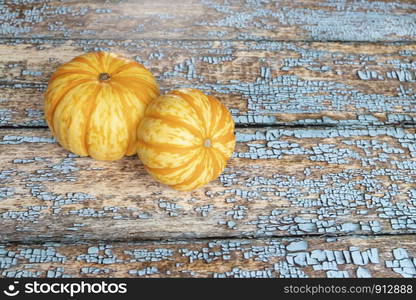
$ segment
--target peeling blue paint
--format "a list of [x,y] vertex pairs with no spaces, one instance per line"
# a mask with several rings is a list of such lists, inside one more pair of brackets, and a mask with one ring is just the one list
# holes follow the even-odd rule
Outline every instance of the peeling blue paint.
[[17,145],[15,144],[30,143],[56,143],[56,141],[54,138],[50,138],[31,136],[19,136],[5,135],[7,136],[3,136],[1,142],[0,140],[0,145],[10,144]]
[[[356,3],[351,3],[344,0],[317,2],[317,6],[323,9],[312,9],[305,7],[275,8],[267,1],[247,1],[237,8],[228,2],[223,2],[204,0],[203,4],[219,13],[224,15],[223,19],[200,22],[202,26],[228,27],[238,29],[241,33],[238,38],[245,39],[259,39],[258,34],[253,34],[253,28],[276,30],[280,27],[286,27],[297,26],[306,31],[313,40],[322,41],[331,40],[354,41],[374,41],[385,40],[389,36],[405,39],[416,35],[413,21],[415,16],[411,13],[396,15],[389,13],[394,9],[415,10],[416,6],[410,3],[361,1]],[[244,31],[250,28],[251,32]]]
[[152,251],[147,250],[149,249],[142,248],[144,249],[137,248],[133,250],[128,250],[124,251],[125,254],[131,256],[130,260],[127,261],[132,262],[155,262],[167,260],[172,260],[172,257],[174,253],[174,251],[170,249],[161,248],[157,248]]
[[403,277],[408,278],[416,278],[416,257],[411,257],[408,253],[406,249],[400,248],[396,248],[392,250],[393,254],[394,260],[388,261],[385,262],[386,267],[392,268],[394,272],[399,274]]

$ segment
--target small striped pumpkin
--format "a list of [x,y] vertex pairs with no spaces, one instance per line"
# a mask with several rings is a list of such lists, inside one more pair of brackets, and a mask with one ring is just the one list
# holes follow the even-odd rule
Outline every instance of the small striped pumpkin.
[[227,161],[233,153],[235,145],[234,122],[230,113],[224,105],[214,97],[205,95],[201,91],[194,89],[177,89],[157,98],[150,103],[138,128],[138,155],[148,172],[158,181],[178,190],[190,190],[195,189],[217,178],[225,168]]
[[45,116],[47,123],[53,134],[61,145],[66,149],[81,156],[90,156],[99,160],[115,160],[127,155],[135,154],[137,146],[136,129],[148,103],[159,95],[159,88],[153,75],[143,66],[136,62],[111,53],[103,52],[96,52],[79,56],[59,67],[50,79],[44,101]]

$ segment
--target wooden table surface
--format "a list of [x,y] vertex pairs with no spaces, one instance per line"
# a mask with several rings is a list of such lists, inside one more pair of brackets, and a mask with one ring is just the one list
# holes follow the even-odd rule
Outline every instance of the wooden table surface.
[[[0,1],[0,277],[390,277],[416,277],[416,2],[412,0],[317,0],[296,1],[188,0],[175,2],[164,0],[128,1]],[[115,162],[102,162],[76,156],[62,149],[51,136],[43,117],[43,95],[49,78],[57,66],[82,53],[99,50],[113,51],[132,58],[148,67],[158,79],[163,91],[180,87],[194,87],[216,96],[230,109],[236,122],[237,145],[234,156],[220,178],[194,192],[176,192],[152,180],[136,157],[128,157]]]

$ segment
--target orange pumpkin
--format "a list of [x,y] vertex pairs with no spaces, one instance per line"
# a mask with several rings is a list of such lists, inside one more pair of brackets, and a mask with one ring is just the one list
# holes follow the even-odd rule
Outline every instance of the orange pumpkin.
[[89,156],[101,160],[115,160],[136,153],[137,144],[136,135],[137,126],[143,115],[147,105],[151,100],[159,95],[159,88],[153,75],[143,66],[136,62],[111,53],[101,52],[84,54],[60,66],[52,76],[49,82],[45,97],[45,115],[47,123],[53,134],[61,145],[66,149],[81,156]]
[[138,155],[148,172],[157,180],[177,190],[190,190],[195,189],[217,178],[225,168],[227,161],[231,156],[235,147],[234,122],[230,113],[222,103],[212,96],[207,96],[200,91],[193,89],[178,89],[157,98],[150,103],[138,128]]

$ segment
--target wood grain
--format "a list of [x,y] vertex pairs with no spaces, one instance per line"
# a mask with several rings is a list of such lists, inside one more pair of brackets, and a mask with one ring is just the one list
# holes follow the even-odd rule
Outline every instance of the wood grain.
[[4,244],[0,246],[0,277],[57,277],[173,277],[258,278],[339,277],[416,277],[416,244],[412,235],[397,236],[368,237],[362,236],[331,238],[316,237],[302,238],[283,238],[248,240],[247,239],[195,240],[160,242],[100,243],[101,242],[68,244],[46,243],[40,245],[12,244]]
[[45,126],[42,107],[44,90],[51,75],[59,65],[87,51],[105,50],[123,54],[145,64],[157,78],[163,91],[180,87],[194,87],[215,95],[231,110],[238,126],[255,125],[357,125],[416,124],[416,95],[413,87],[416,80],[416,70],[413,59],[416,52],[414,44],[321,43],[253,42],[198,41],[90,40],[49,40],[31,39],[27,40],[7,39],[0,42],[0,126],[27,126],[32,127]]
[[411,233],[416,232],[416,128],[371,127],[357,128],[323,128],[309,128],[237,129],[237,150],[219,179],[198,190],[191,192],[178,192],[155,182],[145,171],[136,156],[113,162],[102,162],[72,155],[57,145],[46,129],[4,129],[0,131],[0,238],[4,241],[38,242],[42,241],[115,240],[125,241],[141,239],[228,237],[258,237],[300,235],[378,234]]
[[148,38],[191,39],[195,40],[204,39],[246,39],[340,41],[416,41],[416,32],[414,24],[416,9],[415,2],[410,0],[384,1],[365,1],[294,0],[267,1],[219,0],[193,0],[177,1],[172,10],[172,2],[167,0],[125,1],[79,1],[72,0],[64,2],[56,1],[3,1],[0,5],[0,12],[3,16],[0,28],[0,36],[7,37],[76,38]]
[[[371,277],[416,277],[416,107],[415,81],[416,3],[411,0],[350,1],[310,0],[249,1],[237,0],[188,0],[172,2],[167,0],[121,1],[67,1],[0,1],[0,251],[0,277]],[[120,53],[142,63],[154,73],[164,91],[179,87],[194,87],[216,96],[230,109],[237,124],[237,145],[235,153],[221,177],[203,188],[193,192],[177,192],[153,181],[135,156],[115,162],[100,162],[70,154],[55,143],[44,123],[42,101],[48,79],[57,66],[82,53],[99,50]]]

